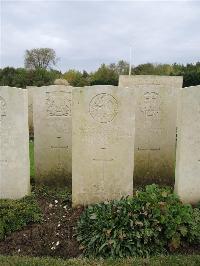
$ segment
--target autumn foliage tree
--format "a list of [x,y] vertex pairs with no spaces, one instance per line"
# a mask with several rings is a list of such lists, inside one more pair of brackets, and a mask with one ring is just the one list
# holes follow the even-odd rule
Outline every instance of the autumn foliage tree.
[[56,52],[51,48],[33,48],[35,49],[27,50],[26,50],[25,54],[25,58],[24,62],[25,68],[30,69],[49,69],[56,65],[58,59],[56,56]]

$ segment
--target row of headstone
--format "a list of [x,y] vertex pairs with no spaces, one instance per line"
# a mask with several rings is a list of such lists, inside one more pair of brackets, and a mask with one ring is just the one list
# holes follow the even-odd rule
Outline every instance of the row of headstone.
[[[106,86],[96,86],[73,89],[69,86],[52,86],[33,88],[33,112],[35,143],[35,155],[36,177],[38,182],[53,184],[62,183],[71,183],[71,168],[73,168],[72,188],[74,205],[79,204],[87,204],[108,199],[113,199],[132,194],[133,188],[133,180],[139,184],[155,183],[172,184],[175,166],[176,127],[178,125],[178,135],[175,189],[185,202],[197,202],[200,198],[200,182],[198,178],[200,163],[199,155],[200,145],[199,135],[200,129],[200,94],[200,86],[181,89],[182,83],[182,77],[133,76],[120,78],[120,87]],[[1,138],[0,161],[0,198],[19,198],[28,193],[29,189],[29,166],[27,118],[28,114],[27,101],[27,92],[16,88],[0,87],[0,134]],[[177,98],[178,102],[178,124],[176,122]],[[73,118],[73,127],[72,125],[71,111]]]

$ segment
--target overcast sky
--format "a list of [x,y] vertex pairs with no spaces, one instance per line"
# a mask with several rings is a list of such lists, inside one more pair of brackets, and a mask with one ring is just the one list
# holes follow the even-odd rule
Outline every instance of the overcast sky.
[[129,47],[132,46],[134,50],[133,63],[135,65],[148,62],[159,63],[189,63],[200,61],[200,1],[113,1],[41,1],[37,0],[33,1],[19,1],[1,0],[1,62],[0,67],[10,66],[19,67],[23,67],[25,50],[40,47],[49,47],[55,49],[57,55],[60,59],[57,68],[63,71],[63,72],[70,68],[91,71],[97,69],[101,63],[112,63],[122,59],[129,61]]

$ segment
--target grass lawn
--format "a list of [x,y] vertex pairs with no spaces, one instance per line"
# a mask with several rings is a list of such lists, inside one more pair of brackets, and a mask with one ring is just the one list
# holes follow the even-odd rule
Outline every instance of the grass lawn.
[[34,142],[32,141],[29,142],[29,147],[30,161],[30,176],[33,177],[34,177],[34,173],[35,175],[34,170]]
[[147,259],[137,258],[126,259],[116,260],[105,260],[71,259],[67,260],[57,259],[49,258],[51,257],[41,258],[22,257],[16,256],[0,256],[0,265],[7,266],[15,265],[20,266],[51,266],[49,265],[56,266],[67,266],[72,265],[83,266],[87,265],[96,266],[121,266],[119,265],[128,266],[132,265],[147,266],[156,266],[165,265],[174,266],[172,265],[196,266],[200,265],[200,255],[179,255],[177,256],[162,256],[152,257]]

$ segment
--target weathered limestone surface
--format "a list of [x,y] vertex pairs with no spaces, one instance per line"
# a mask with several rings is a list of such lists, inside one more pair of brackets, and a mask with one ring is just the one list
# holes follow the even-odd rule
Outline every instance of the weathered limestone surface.
[[57,79],[54,81],[54,85],[62,85],[69,86],[69,84],[67,80],[63,79]]
[[29,145],[28,122],[28,99],[27,90],[5,86],[0,86],[0,198],[6,199],[4,198],[16,199],[20,198],[28,194],[30,190],[30,175],[29,168],[30,170],[29,155]]
[[71,131],[72,127],[71,113],[72,91],[72,87],[68,87],[63,85],[54,85],[50,86],[40,87],[34,89],[33,98],[33,110],[34,132],[34,143],[35,147],[34,151],[35,157],[35,172],[37,183],[44,183],[52,185],[59,185],[64,184],[71,185],[72,153],[72,135]]
[[138,75],[139,76],[120,76],[119,82],[119,86],[135,89],[136,101],[136,116],[135,149],[135,158],[134,183],[140,185],[154,182],[162,184],[174,184],[175,162],[176,132],[177,95],[181,87],[182,87],[183,77]]
[[72,166],[73,171],[72,184],[72,193],[73,205],[82,205],[120,198],[122,196],[131,195],[133,192],[133,180],[132,175],[133,171],[134,137],[135,114],[134,95],[134,90],[130,89],[125,90],[114,86],[93,86],[91,87],[77,88],[73,90],[73,107],[72,112],[73,128],[72,141],[73,145]]
[[188,203],[198,203],[200,200],[200,86],[196,86],[192,87],[184,88],[180,91],[180,95],[178,107],[178,138],[177,142],[176,165],[176,171],[175,190],[181,198],[183,202]]

